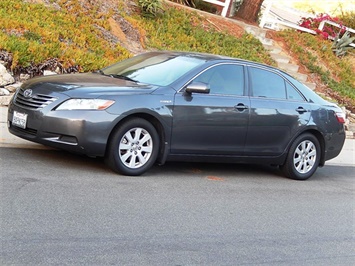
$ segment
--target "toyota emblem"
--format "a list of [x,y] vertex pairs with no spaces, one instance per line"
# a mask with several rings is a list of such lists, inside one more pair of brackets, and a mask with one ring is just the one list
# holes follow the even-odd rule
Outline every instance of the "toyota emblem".
[[27,98],[31,98],[32,94],[32,90],[30,89],[26,89],[24,92],[24,96]]

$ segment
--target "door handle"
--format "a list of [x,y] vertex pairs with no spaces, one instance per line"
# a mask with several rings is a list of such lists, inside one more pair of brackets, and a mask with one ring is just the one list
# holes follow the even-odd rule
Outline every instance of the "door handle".
[[249,106],[247,106],[242,103],[239,103],[233,107],[239,111],[243,111],[249,108],[247,107]]
[[297,112],[301,114],[307,112],[307,110],[302,107],[298,107],[296,110]]

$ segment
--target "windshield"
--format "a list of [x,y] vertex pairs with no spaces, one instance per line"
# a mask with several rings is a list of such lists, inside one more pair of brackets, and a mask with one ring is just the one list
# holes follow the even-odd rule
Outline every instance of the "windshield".
[[180,54],[153,52],[136,56],[103,69],[99,72],[105,75],[120,78],[124,78],[136,81],[136,82],[156,85],[165,86],[170,84],[194,68],[206,62],[206,60],[201,57],[184,54]]

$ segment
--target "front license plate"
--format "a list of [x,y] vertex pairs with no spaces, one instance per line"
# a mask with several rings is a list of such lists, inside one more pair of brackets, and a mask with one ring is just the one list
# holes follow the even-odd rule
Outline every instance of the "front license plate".
[[22,113],[15,111],[14,112],[12,122],[12,124],[16,126],[24,129],[26,128],[27,118],[28,114]]

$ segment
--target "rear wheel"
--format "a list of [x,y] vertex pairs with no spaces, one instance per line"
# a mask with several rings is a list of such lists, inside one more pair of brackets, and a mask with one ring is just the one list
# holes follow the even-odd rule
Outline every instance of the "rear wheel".
[[311,134],[307,133],[306,134],[300,135],[293,143],[290,148],[285,164],[281,168],[284,174],[288,177],[292,179],[299,180],[305,180],[311,177],[317,169],[319,164],[320,158],[320,147],[319,142],[315,136]]
[[113,134],[110,141],[106,156],[106,162],[113,170],[121,174],[134,176],[143,174],[145,172],[155,163],[158,153],[159,147],[159,139],[157,131],[152,124],[145,120],[140,118],[134,118],[121,125]]

